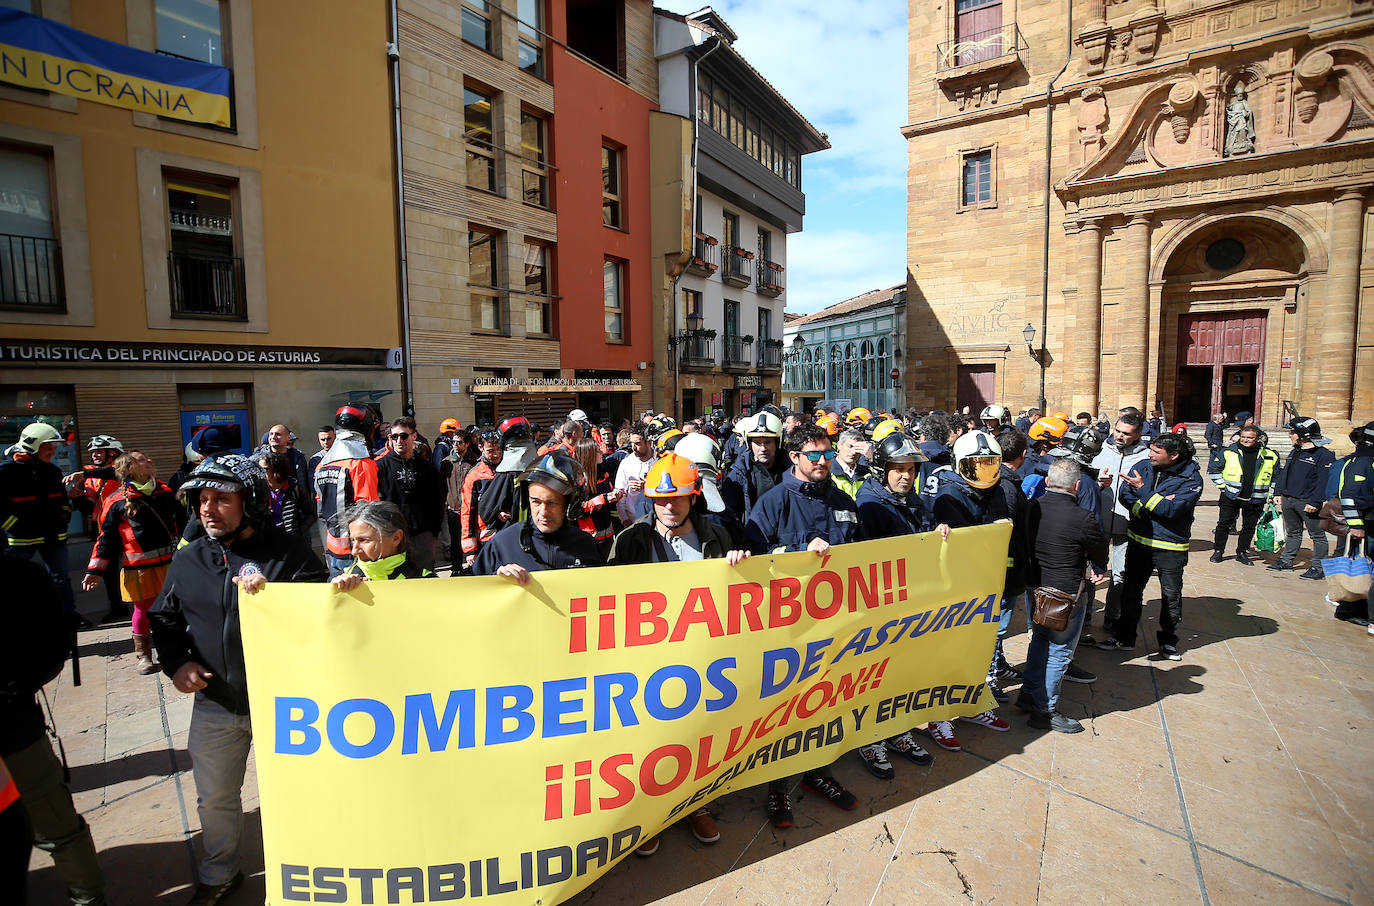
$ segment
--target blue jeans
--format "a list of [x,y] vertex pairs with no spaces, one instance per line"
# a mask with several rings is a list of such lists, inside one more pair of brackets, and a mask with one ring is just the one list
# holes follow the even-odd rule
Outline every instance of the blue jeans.
[[330,579],[337,577],[354,562],[353,556],[340,556],[326,550],[324,554],[325,562],[328,569]]
[[64,609],[68,614],[76,617],[77,613],[74,602],[74,592],[70,581],[68,549],[66,541],[55,541],[31,546],[9,547],[10,554],[32,560],[34,555],[38,556],[57,586]]
[[1030,622],[1031,637],[1022,679],[1022,693],[1029,695],[1039,710],[1048,712],[1056,710],[1064,673],[1071,661],[1091,598],[1090,590],[1086,587],[1080,595],[1064,630],[1055,632]]
[[239,870],[239,854],[244,822],[241,798],[247,759],[253,741],[249,715],[237,715],[197,693],[193,706],[188,743],[197,795],[197,807],[201,823],[204,855],[199,867],[199,880],[206,885],[220,885],[228,882]]

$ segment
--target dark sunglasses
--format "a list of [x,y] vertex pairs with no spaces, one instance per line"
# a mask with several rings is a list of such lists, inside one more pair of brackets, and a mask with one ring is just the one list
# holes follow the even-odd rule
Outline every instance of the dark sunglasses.
[[803,456],[811,462],[816,463],[824,460],[828,461],[834,459],[837,453],[832,449],[821,451],[798,451],[799,455]]
[[400,433],[394,433],[390,434],[390,440],[401,440],[408,439],[412,435],[407,432],[402,432]]

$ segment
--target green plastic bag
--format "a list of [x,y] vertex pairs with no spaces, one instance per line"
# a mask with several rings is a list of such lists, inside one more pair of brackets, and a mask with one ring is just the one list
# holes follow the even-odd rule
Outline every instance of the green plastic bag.
[[1267,504],[1257,527],[1255,535],[1255,545],[1260,551],[1275,552],[1280,550],[1284,543],[1286,533],[1282,525],[1282,517],[1278,510],[1271,504]]

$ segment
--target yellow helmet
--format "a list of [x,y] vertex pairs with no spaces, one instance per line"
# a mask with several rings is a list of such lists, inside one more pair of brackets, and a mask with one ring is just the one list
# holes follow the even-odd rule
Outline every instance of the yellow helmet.
[[880,442],[885,438],[894,433],[905,433],[904,428],[901,422],[892,418],[887,418],[879,423],[874,429],[872,435],[872,439],[875,444]]

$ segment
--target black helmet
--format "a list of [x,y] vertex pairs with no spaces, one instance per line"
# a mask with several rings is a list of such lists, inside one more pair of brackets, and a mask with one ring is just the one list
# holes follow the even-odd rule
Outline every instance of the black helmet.
[[907,462],[918,463],[928,461],[912,438],[902,433],[895,432],[883,438],[876,446],[872,459],[877,478],[881,483],[885,483],[887,469],[890,464]]
[[1349,439],[1357,445],[1374,445],[1374,420],[1361,427],[1358,426],[1352,429],[1349,435]]
[[515,415],[502,420],[497,430],[499,434],[501,446],[504,448],[510,444],[521,441],[528,441],[533,439],[534,427],[528,419],[520,415]]
[[339,407],[334,416],[334,428],[354,431],[366,437],[370,437],[377,424],[376,412],[369,406],[362,404],[349,403]]
[[1103,438],[1094,426],[1073,426],[1066,432],[1060,445],[1049,452],[1051,456],[1068,457],[1083,466],[1091,466],[1094,460],[1103,449]]
[[265,471],[252,460],[240,454],[233,453],[220,455],[206,460],[197,466],[178,490],[178,495],[185,499],[188,491],[211,489],[231,493],[243,493],[244,513],[247,522],[258,522],[268,515],[270,493]]
[[1298,435],[1300,440],[1316,440],[1322,438],[1320,424],[1312,417],[1297,417],[1287,423],[1288,430]]
[[541,484],[565,496],[567,500],[567,514],[573,514],[584,498],[584,491],[586,484],[585,472],[575,459],[563,453],[548,453],[538,459],[523,472],[517,481],[522,484]]

